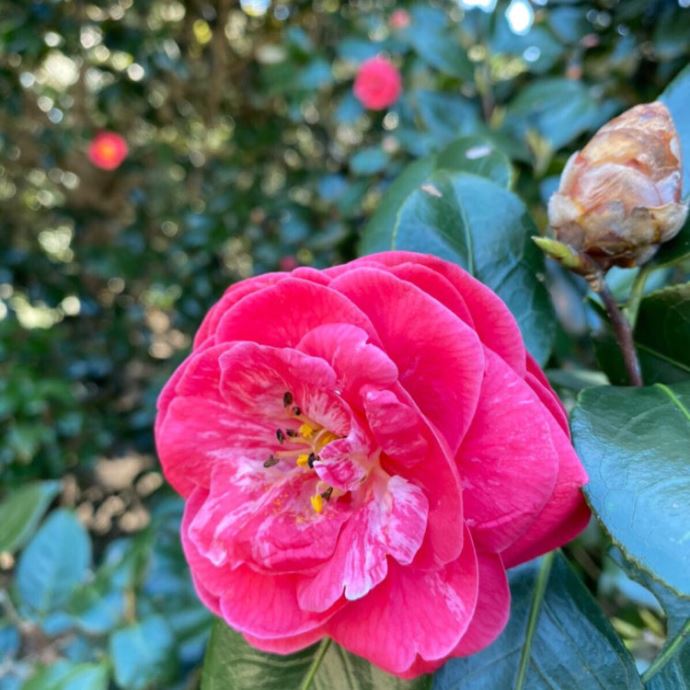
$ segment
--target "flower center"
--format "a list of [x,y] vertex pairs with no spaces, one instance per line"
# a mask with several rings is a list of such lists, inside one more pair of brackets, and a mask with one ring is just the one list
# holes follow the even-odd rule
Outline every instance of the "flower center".
[[[314,467],[320,460],[319,453],[331,442],[341,438],[305,415],[299,406],[294,404],[294,399],[292,393],[288,391],[283,395],[283,405],[289,412],[291,418],[298,426],[293,425],[276,428],[276,439],[284,449],[272,453],[263,464],[265,468],[270,468],[285,460],[292,462],[299,468],[315,475]],[[333,487],[320,480],[316,485],[316,493],[310,497],[311,508],[318,514],[322,513],[326,503],[333,497],[335,492],[336,497],[342,493]]]

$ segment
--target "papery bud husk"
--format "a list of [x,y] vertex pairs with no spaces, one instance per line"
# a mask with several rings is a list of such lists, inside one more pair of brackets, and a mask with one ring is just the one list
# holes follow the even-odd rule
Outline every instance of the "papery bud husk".
[[628,267],[641,264],[650,259],[660,244],[673,238],[683,226],[688,212],[687,205],[681,202],[682,180],[679,139],[671,116],[664,103],[654,102],[633,107],[601,128],[584,148],[571,156],[562,174],[559,189],[549,200],[549,223],[557,239],[591,258],[604,270],[614,265]]

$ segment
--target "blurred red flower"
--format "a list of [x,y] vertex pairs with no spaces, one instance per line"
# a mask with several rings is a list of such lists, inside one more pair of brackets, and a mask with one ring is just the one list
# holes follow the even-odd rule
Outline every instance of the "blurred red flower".
[[409,12],[403,9],[395,9],[389,18],[389,25],[392,29],[399,30],[406,28],[410,25],[411,21]]
[[128,147],[124,138],[115,132],[105,131],[96,135],[89,144],[88,153],[88,157],[92,164],[99,168],[106,170],[113,170],[119,167],[126,157],[128,153]]
[[373,110],[383,110],[396,102],[402,91],[402,82],[400,73],[396,66],[383,56],[376,56],[365,61],[361,66],[356,77],[354,85],[354,96],[367,108]]

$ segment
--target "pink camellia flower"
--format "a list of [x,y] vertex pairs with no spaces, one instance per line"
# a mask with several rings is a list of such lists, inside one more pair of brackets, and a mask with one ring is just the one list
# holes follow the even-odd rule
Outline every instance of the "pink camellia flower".
[[105,131],[97,134],[92,140],[89,145],[88,154],[89,159],[93,165],[105,170],[113,170],[119,167],[126,157],[128,153],[128,147],[124,138],[115,132]]
[[455,265],[430,256],[405,252],[386,252],[322,271],[307,267],[255,277],[233,285],[207,315],[196,336],[193,351],[161,392],[156,429],[157,446],[167,479],[186,501],[181,537],[198,594],[208,607],[259,649],[290,654],[328,635],[348,650],[403,678],[435,670],[450,657],[471,654],[489,645],[503,629],[510,611],[506,569],[563,544],[584,529],[589,513],[579,490],[587,477],[571,445],[564,409],[525,347],[513,317],[494,293]]
[[389,26],[395,30],[401,30],[408,27],[411,22],[410,13],[404,9],[395,9],[389,17]]
[[367,108],[373,110],[383,110],[395,103],[399,97],[402,90],[401,75],[396,66],[383,56],[375,56],[362,63],[357,74],[354,85],[354,96]]

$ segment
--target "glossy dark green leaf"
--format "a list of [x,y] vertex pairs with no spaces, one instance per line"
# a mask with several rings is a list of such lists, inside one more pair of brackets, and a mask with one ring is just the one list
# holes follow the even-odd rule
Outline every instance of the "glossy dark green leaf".
[[473,72],[473,66],[468,58],[456,32],[449,27],[443,12],[437,8],[420,5],[412,9],[412,21],[414,25],[414,30],[408,33],[408,38],[418,55],[429,65],[448,75],[465,79],[471,79]]
[[262,690],[301,690],[306,679],[313,674],[310,690],[428,690],[431,684],[429,676],[412,681],[404,681],[377,669],[368,662],[346,652],[335,644],[331,644],[321,659],[322,646],[316,645],[292,655],[280,656],[263,653],[250,647],[239,634],[231,630],[221,621],[217,621],[214,626],[203,667],[201,690],[254,690],[258,688]]
[[[665,598],[657,592],[655,593],[662,603],[668,615],[668,637],[664,646],[652,663],[643,675],[646,690],[690,690],[690,601],[686,600],[682,602],[673,599],[673,595],[667,592]],[[683,610],[684,618],[680,619],[678,615]]]
[[65,661],[60,661],[40,670],[34,675],[22,686],[22,690],[108,690],[108,668],[105,664],[83,663],[77,664]]
[[113,664],[116,683],[124,690],[142,690],[151,686],[154,682],[162,684],[175,673],[176,661],[174,654],[174,638],[168,623],[161,616],[151,616],[136,624],[117,631],[110,637],[110,652]]
[[491,180],[495,183],[507,189],[511,187],[514,175],[510,160],[506,155],[487,139],[475,136],[468,136],[456,140],[443,149],[436,157],[436,169],[471,173]]
[[0,552],[6,552],[13,553],[24,545],[34,532],[44,514],[51,502],[60,490],[59,482],[48,481],[33,483],[11,490],[0,503]]
[[559,7],[554,7],[548,15],[547,20],[552,30],[556,35],[558,39],[564,43],[573,44],[577,43],[586,34],[591,31],[591,26],[586,17],[587,9],[584,7],[573,7],[561,6]]
[[21,601],[32,613],[43,615],[65,604],[76,587],[85,580],[91,561],[91,544],[86,531],[71,511],[60,509],[53,512],[35,535],[21,555],[17,568],[16,585]]
[[572,418],[573,438],[579,455],[588,471],[590,479],[585,491],[594,512],[622,553],[638,567],[652,575],[680,594],[690,597],[690,464],[687,459],[690,446],[690,382],[669,386],[658,384],[645,388],[604,387],[586,390],[580,396]]
[[635,338],[638,348],[650,356],[660,359],[682,371],[690,379],[690,282],[680,285],[672,286],[653,292],[642,300],[639,311],[635,331]]
[[559,552],[516,569],[511,574],[511,616],[507,627],[498,640],[485,650],[468,658],[451,660],[434,677],[433,690],[597,690],[619,688],[627,690],[641,690],[642,686],[632,659],[594,599]]
[[486,138],[473,136],[457,138],[435,156],[430,156],[419,160],[406,167],[386,191],[376,211],[370,220],[363,234],[360,250],[363,254],[390,249],[390,230],[395,224],[398,211],[409,195],[418,189],[436,170],[445,170],[471,173],[490,179],[498,185],[509,188],[514,176],[512,167],[507,156]]
[[495,30],[490,45],[493,52],[522,58],[528,70],[538,74],[542,74],[549,70],[558,60],[564,52],[564,47],[544,25],[535,25],[526,34],[517,34],[511,28],[504,13],[497,14]]
[[667,638],[664,646],[642,676],[647,690],[690,690],[690,599],[682,598],[625,559],[618,549],[613,548],[611,556],[627,573],[650,591],[661,605],[666,615]]
[[549,353],[554,331],[554,321],[551,306],[544,286],[537,277],[543,270],[543,258],[530,239],[535,230],[524,205],[514,194],[483,178],[465,173],[452,173],[441,170],[430,175],[408,195],[396,214],[393,222],[383,223],[374,218],[366,229],[364,248],[401,249],[433,254],[462,266],[501,296],[517,319],[530,352],[540,361],[544,361]]
[[690,194],[690,119],[686,116],[690,110],[690,66],[686,66],[667,87],[661,95],[660,100],[666,104],[672,115],[680,139],[681,149],[681,158],[683,162],[683,196]]
[[357,175],[364,176],[375,174],[384,170],[389,160],[389,155],[378,147],[369,147],[358,151],[352,158],[350,162],[350,167],[353,173]]
[[671,7],[667,8],[656,25],[653,40],[658,57],[663,60],[671,60],[688,53],[688,37],[690,33],[690,13],[679,7]]
[[[458,137],[471,134],[476,128],[478,121],[478,111],[475,103],[459,95],[442,92],[419,90],[414,97],[414,101],[421,120],[433,139],[435,151]],[[419,137],[419,132],[415,131],[412,136]]]
[[613,115],[617,107],[615,103],[595,97],[587,86],[579,81],[560,78],[545,78],[530,84],[519,92],[515,99],[509,105],[506,118],[507,130],[524,137],[529,130],[534,130],[555,150],[565,146],[582,133],[595,130]]
[[[661,383],[675,383],[690,379],[690,290],[690,282],[665,288],[652,292],[641,301],[634,336],[641,367],[643,378],[646,384]],[[599,361],[613,383],[625,385],[627,379],[619,349],[611,334],[607,333],[598,340],[596,344]]]

